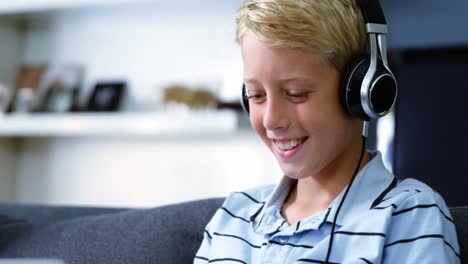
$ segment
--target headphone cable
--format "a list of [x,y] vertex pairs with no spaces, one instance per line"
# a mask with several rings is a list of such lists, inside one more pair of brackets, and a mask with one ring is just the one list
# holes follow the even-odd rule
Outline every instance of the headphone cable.
[[337,218],[343,204],[346,198],[351,186],[355,179],[359,170],[364,155],[365,149],[365,144],[367,139],[366,135],[362,135],[362,144],[360,158],[358,163],[354,171],[353,175],[349,184],[346,189],[344,194],[341,200],[337,210],[334,217],[330,234],[330,238],[328,248],[327,254],[324,264],[329,264],[329,260],[331,253],[334,235],[336,224]]

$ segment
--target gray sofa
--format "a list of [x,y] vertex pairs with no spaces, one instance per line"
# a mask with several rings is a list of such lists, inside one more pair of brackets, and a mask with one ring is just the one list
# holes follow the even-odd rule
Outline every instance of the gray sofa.
[[[59,258],[64,260],[69,264],[107,264],[151,263],[176,264],[191,263],[197,249],[202,240],[204,227],[216,210],[222,204],[222,198],[194,201],[149,209],[102,208],[80,207],[69,207],[5,204],[0,204],[0,258]],[[463,246],[462,253],[467,252],[468,240],[468,208],[450,208],[456,223],[460,242]]]
[[70,207],[0,204],[0,230],[0,258],[59,258],[65,260],[67,264],[129,264],[162,263],[167,264],[192,263],[194,255],[202,240],[204,227],[216,210],[222,204],[222,199],[208,199],[149,209],[96,208],[84,207]]

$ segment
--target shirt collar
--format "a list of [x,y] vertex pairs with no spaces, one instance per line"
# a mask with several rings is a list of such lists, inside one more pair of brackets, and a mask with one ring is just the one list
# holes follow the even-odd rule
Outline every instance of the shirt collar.
[[[341,226],[345,223],[353,218],[360,216],[362,212],[369,210],[380,197],[393,185],[395,177],[384,167],[380,151],[370,152],[371,159],[361,171],[357,174],[338,216],[336,224]],[[280,182],[268,198],[265,203],[251,218],[253,227],[256,232],[263,233],[269,233],[277,229],[278,224],[284,220],[276,216],[296,181],[284,175]],[[346,189],[346,186],[335,199],[330,204],[328,208],[311,217],[315,218],[320,218],[331,223],[336,215],[336,211]],[[315,225],[320,228],[321,225]]]
[[277,216],[281,207],[296,181],[296,180],[283,176],[280,182],[273,191],[268,197],[265,203],[251,218],[251,223],[253,228],[256,232],[265,234],[270,233],[276,230],[278,225],[282,225],[282,221],[285,220]]
[[[336,224],[341,226],[345,223],[356,217],[360,217],[362,213],[371,209],[378,200],[382,198],[382,194],[388,192],[390,189],[396,182],[395,176],[386,169],[383,163],[381,153],[376,151],[377,152],[370,152],[372,160],[358,173],[341,208],[337,219]],[[325,221],[332,223],[339,205],[347,187],[347,185],[332,202],[329,207],[330,211]]]

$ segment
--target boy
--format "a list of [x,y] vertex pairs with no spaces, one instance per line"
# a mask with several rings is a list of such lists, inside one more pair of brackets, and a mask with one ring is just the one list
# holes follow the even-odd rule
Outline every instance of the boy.
[[[343,85],[348,82],[345,73],[352,60],[361,55],[370,53],[369,40],[362,12],[356,0],[246,0],[239,9],[237,20],[237,40],[241,47],[244,67],[245,96],[252,126],[276,158],[285,175],[278,186],[261,187],[230,195],[207,226],[202,244],[195,258],[194,263],[383,263],[460,263],[460,256],[454,223],[442,198],[428,186],[416,180],[408,179],[399,182],[384,168],[380,152],[366,152],[361,134],[368,118],[366,108],[356,117],[343,101]],[[384,49],[380,56],[385,61],[386,57]],[[385,111],[389,111],[394,99]],[[391,72],[385,77],[394,77]]]

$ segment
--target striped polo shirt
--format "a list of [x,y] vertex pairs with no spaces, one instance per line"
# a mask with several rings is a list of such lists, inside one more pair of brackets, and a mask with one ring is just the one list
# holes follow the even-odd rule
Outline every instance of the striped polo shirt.
[[[454,222],[442,197],[432,189],[423,183],[414,179],[407,179],[399,181],[384,167],[380,153],[372,152],[372,159],[358,174],[339,213],[336,224],[330,263],[447,263],[460,263],[460,249],[458,244]],[[333,219],[344,190],[330,204],[328,208],[296,223],[288,224],[280,213],[280,208],[296,181],[284,176],[277,186],[266,186],[230,194],[222,206],[215,214],[204,231],[204,239],[194,259],[194,264],[207,263],[266,263],[270,264],[301,263],[323,263],[326,257]]]

